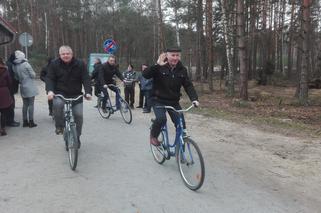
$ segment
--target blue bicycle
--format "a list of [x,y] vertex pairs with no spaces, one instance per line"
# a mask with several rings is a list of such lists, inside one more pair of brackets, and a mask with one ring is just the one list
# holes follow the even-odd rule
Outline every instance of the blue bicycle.
[[110,115],[119,110],[123,119],[125,123],[130,124],[132,121],[132,113],[130,108],[128,104],[121,96],[119,87],[113,84],[108,84],[108,87],[114,89],[116,95],[115,97],[115,101],[113,104],[110,96],[107,100],[106,105],[107,106],[103,107],[103,99],[104,95],[102,91],[100,95],[98,98],[98,110],[102,118],[107,119],[111,116]]
[[169,160],[170,158],[175,156],[178,166],[180,174],[183,180],[185,185],[190,189],[195,191],[200,188],[203,184],[205,176],[205,170],[204,161],[200,150],[197,144],[189,137],[183,136],[183,118],[182,120],[183,113],[188,111],[195,105],[191,105],[188,109],[177,110],[170,106],[159,106],[168,110],[172,110],[179,114],[179,121],[176,127],[176,134],[175,139],[173,144],[170,144],[168,132],[167,123],[162,127],[161,132],[158,138],[162,145],[158,146],[150,145],[153,156],[156,162],[160,164],[163,164],[165,160]]

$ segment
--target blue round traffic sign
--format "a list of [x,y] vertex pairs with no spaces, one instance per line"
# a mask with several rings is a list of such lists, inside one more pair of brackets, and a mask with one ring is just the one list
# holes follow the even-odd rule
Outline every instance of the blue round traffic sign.
[[108,39],[104,42],[103,46],[104,50],[106,53],[110,53],[112,54],[116,52],[117,50],[117,46],[116,42],[112,39]]

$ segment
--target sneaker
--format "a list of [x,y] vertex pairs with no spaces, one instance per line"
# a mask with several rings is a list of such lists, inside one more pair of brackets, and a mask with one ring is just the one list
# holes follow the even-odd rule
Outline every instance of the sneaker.
[[57,127],[56,128],[55,133],[58,135],[62,135],[63,133],[63,128]]
[[150,140],[150,144],[154,145],[155,146],[160,146],[160,143],[157,138],[153,137],[151,137]]

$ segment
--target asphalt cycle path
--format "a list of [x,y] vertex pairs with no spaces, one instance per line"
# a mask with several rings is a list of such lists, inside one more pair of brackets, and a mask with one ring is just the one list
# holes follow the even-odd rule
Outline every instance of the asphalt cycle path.
[[[150,151],[149,140],[148,142],[150,121],[154,114],[143,114],[140,109],[133,109],[133,122],[129,125],[124,123],[119,112],[113,113],[109,119],[102,119],[94,106],[96,101],[84,101],[84,119],[83,134],[81,138],[82,144],[79,154],[78,166],[75,172],[70,169],[69,164],[62,137],[54,134],[54,122],[48,115],[46,96],[42,84],[38,81],[38,87],[42,94],[36,97],[35,106],[35,121],[39,126],[35,128],[8,128],[8,136],[0,138],[0,212],[13,213],[23,212],[70,213],[96,212],[117,213],[177,213],[242,212],[246,213],[255,212],[318,212],[321,208],[319,200],[315,196],[319,191],[304,194],[304,190],[293,185],[299,182],[305,190],[309,190],[310,185],[305,185],[294,177],[289,183],[292,187],[288,187],[287,183],[282,183],[283,177],[277,177],[272,173],[257,168],[269,167],[266,156],[255,149],[251,154],[248,150],[256,146],[247,145],[252,135],[246,131],[240,131],[240,125],[192,114],[187,114],[187,121],[190,128],[189,133],[199,145],[204,156],[206,171],[205,183],[200,190],[196,192],[189,190],[182,181],[174,158],[160,165],[155,162]],[[20,95],[17,95],[16,118],[21,121],[21,104]],[[273,134],[266,134],[264,138],[273,139]],[[275,136],[277,140],[287,139],[282,136]],[[237,144],[233,143],[234,137],[238,137]],[[240,132],[236,136],[232,134],[236,132]],[[239,154],[243,150],[243,156]]]

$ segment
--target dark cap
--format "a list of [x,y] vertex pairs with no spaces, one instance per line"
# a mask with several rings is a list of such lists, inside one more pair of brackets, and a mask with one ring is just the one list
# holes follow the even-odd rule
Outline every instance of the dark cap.
[[169,47],[171,48],[167,48],[166,51],[167,52],[181,52],[181,49],[178,47]]

